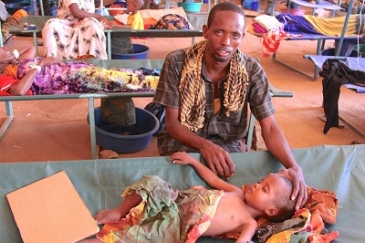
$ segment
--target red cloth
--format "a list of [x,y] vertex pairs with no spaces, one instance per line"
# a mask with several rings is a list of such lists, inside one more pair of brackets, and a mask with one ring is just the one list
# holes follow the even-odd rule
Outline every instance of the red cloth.
[[[0,96],[11,96],[11,94],[9,92],[10,88],[11,88],[17,84],[20,80],[13,77],[14,76],[0,75]],[[29,89],[25,95],[32,95],[32,91],[30,90]]]

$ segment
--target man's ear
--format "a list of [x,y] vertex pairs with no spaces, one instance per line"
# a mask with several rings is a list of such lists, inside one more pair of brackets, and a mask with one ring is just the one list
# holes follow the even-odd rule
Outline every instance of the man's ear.
[[206,40],[207,38],[206,34],[209,29],[209,28],[205,23],[202,28],[203,32],[203,36]]
[[274,216],[278,213],[278,209],[276,207],[272,207],[270,208],[265,210],[265,213],[269,216]]

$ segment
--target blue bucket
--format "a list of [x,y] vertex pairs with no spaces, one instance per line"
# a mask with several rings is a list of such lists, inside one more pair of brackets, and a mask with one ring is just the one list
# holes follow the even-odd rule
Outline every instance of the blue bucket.
[[178,7],[182,7],[183,8],[185,12],[192,12],[190,13],[196,12],[200,12],[201,10],[201,9],[203,2],[178,2]]
[[130,54],[118,53],[112,53],[112,59],[147,59],[147,56],[149,51],[149,47],[144,45],[138,44],[133,44],[133,52],[135,52]]
[[[115,151],[119,153],[132,153],[140,151],[146,148],[149,144],[154,133],[159,129],[160,123],[156,116],[150,112],[146,110],[141,108],[135,107],[136,124],[131,126],[123,126],[111,123],[107,123],[102,121],[101,107],[94,108],[95,119],[95,123],[96,143],[101,147],[105,149],[109,149]],[[89,122],[89,114],[87,117],[88,124]]]

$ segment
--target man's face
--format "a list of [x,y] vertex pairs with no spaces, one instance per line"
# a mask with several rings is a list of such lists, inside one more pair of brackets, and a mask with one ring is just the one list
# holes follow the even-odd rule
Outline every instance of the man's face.
[[235,12],[229,11],[218,11],[215,15],[210,27],[205,25],[203,28],[203,33],[204,37],[207,41],[207,49],[206,54],[210,55],[216,62],[230,62],[231,57],[239,46],[244,36],[245,21],[244,17]]
[[[244,198],[246,203],[253,208],[260,210],[264,210],[270,207],[274,207],[274,199],[278,197],[280,193],[285,192],[286,189],[290,190],[290,188],[283,178],[276,174],[270,174],[259,182],[255,184],[247,186],[245,189]],[[289,198],[289,193],[288,196]]]

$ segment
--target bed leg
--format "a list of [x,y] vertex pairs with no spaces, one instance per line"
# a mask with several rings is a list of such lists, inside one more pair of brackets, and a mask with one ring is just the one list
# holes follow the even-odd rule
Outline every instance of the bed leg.
[[6,119],[2,125],[0,129],[0,139],[4,134],[7,129],[12,121],[14,117],[13,115],[12,102],[10,101],[5,101],[6,113],[7,116]]
[[98,159],[96,152],[96,140],[95,123],[94,104],[94,98],[88,98],[89,108],[89,117],[90,135],[91,153],[92,160],[93,159]]

